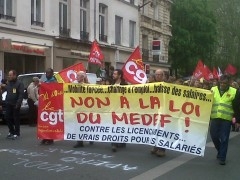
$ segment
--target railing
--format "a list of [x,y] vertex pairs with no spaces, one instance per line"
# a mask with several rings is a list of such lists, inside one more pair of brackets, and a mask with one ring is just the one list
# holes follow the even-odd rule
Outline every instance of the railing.
[[31,25],[33,25],[43,27],[44,25],[44,23],[43,22],[35,21],[31,20]]
[[69,37],[70,37],[70,29],[65,28],[63,27],[59,27],[59,30],[60,36]]
[[107,42],[108,38],[106,35],[99,34],[99,40],[103,42]]
[[16,18],[12,16],[1,14],[0,15],[0,19],[3,19],[8,20],[14,22],[15,22],[15,20]]
[[89,33],[84,31],[80,31],[80,38],[81,40],[88,41],[89,39]]

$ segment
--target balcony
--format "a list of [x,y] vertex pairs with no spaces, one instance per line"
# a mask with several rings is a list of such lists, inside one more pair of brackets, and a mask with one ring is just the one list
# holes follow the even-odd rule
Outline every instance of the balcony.
[[143,61],[148,61],[149,59],[149,50],[147,49],[142,49],[142,57]]
[[99,34],[99,40],[103,42],[107,42],[108,38],[106,35]]
[[43,22],[35,21],[31,20],[31,25],[42,27],[44,26],[44,23]]
[[16,18],[12,16],[1,14],[0,15],[0,19],[4,19],[10,21],[15,22],[15,20]]
[[89,33],[84,31],[80,31],[80,40],[87,41],[89,41]]
[[65,28],[63,27],[59,27],[59,30],[60,36],[66,37],[70,37],[70,29]]

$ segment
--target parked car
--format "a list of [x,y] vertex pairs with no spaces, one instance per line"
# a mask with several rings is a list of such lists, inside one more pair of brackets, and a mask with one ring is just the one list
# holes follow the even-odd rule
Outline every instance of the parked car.
[[[29,109],[27,101],[27,88],[32,81],[33,77],[38,77],[41,81],[45,81],[46,79],[45,73],[31,73],[29,74],[22,74],[18,76],[18,80],[19,80],[23,83],[24,87],[24,98],[22,102],[20,112],[20,116],[21,120],[27,120],[28,118],[28,109]],[[5,121],[5,114],[6,112],[5,101],[7,93],[8,92],[4,92],[2,95],[3,110],[2,111],[0,115],[1,118],[4,123]]]

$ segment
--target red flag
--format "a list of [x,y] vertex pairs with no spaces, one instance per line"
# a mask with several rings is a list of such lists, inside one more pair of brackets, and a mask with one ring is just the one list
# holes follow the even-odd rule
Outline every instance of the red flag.
[[132,84],[141,84],[146,83],[147,79],[147,76],[144,70],[144,68],[143,64],[140,50],[138,46],[130,56],[128,60],[127,60],[122,69],[123,73],[123,78],[128,82]]
[[[63,88],[63,84],[57,83],[42,83],[39,90],[40,97],[39,95],[38,116],[38,123],[37,134],[38,138],[43,139],[56,139],[63,140],[64,138],[64,99]],[[54,93],[52,92],[56,92],[56,94]]]
[[213,75],[214,79],[219,79],[219,77],[217,69],[214,67],[213,68]]
[[102,62],[104,58],[104,56],[101,51],[99,47],[97,42],[95,41],[97,40],[93,41],[91,51],[90,53],[88,62],[94,64],[96,64],[100,66],[102,65]]
[[225,70],[226,75],[227,74],[234,75],[237,73],[237,68],[230,64],[229,63],[226,69]]
[[212,72],[211,71],[208,67],[209,66],[204,65],[204,79],[207,80],[213,79],[213,77],[214,77]]
[[200,78],[204,77],[205,71],[203,62],[200,60],[199,60],[194,72],[193,73],[193,77],[195,77],[197,79],[202,79]]
[[76,64],[64,69],[57,74],[56,73],[55,77],[59,83],[70,83],[76,80],[78,70],[79,71],[86,71],[84,65],[81,63],[77,63],[79,64]]

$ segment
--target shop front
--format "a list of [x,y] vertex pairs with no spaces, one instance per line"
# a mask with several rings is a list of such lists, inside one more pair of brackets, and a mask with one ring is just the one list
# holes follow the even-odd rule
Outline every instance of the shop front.
[[0,39],[0,70],[2,70],[3,74],[3,78],[6,78],[8,71],[12,69],[16,70],[18,74],[29,73],[40,72],[44,72],[45,70],[46,64],[46,60],[50,62],[51,56],[51,51],[49,47],[36,45],[25,43],[23,43],[15,42],[10,39]]

